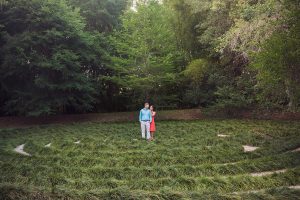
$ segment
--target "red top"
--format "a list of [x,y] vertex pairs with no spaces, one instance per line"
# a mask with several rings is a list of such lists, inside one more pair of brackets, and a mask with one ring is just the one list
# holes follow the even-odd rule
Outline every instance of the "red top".
[[152,112],[152,121],[150,125],[150,131],[152,132],[156,131],[155,121],[155,117],[156,113],[153,114]]

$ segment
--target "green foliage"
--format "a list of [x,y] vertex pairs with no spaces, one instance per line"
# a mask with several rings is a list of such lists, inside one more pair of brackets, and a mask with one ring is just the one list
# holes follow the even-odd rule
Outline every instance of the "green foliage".
[[216,112],[226,112],[223,114],[230,115],[228,116],[235,114],[235,112],[239,112],[241,110],[247,110],[251,104],[252,103],[252,99],[248,99],[247,96],[235,88],[231,86],[224,86],[222,87],[218,87],[215,93],[217,100],[217,102],[215,106],[214,104],[214,108]]
[[203,4],[205,3],[209,5],[204,11],[204,7],[197,8],[195,12],[206,13],[202,18],[202,20],[194,27],[197,29],[198,35],[197,39],[202,47],[202,56],[214,57],[217,56],[216,47],[220,44],[219,38],[229,30],[233,23],[233,19],[230,16],[230,10],[232,5],[232,1],[213,1],[209,2],[209,4],[207,0],[202,0],[201,3]]
[[203,52],[202,52],[204,48],[201,46],[197,40],[198,32],[196,27],[198,23],[203,21],[203,14],[201,14],[206,12],[202,10],[199,12],[195,12],[194,8],[200,5],[203,10],[203,2],[199,2],[193,4],[188,0],[165,0],[163,3],[171,9],[173,14],[172,19],[172,25],[174,29],[174,33],[176,37],[174,41],[175,41],[178,48],[184,51],[184,56],[186,61],[190,61],[202,55],[203,57]]
[[249,52],[256,51],[259,49],[261,43],[271,36],[277,27],[276,22],[283,17],[286,10],[285,9],[282,2],[276,0],[256,1],[249,1],[233,0],[234,3],[230,3],[229,10],[229,19],[234,22],[230,28],[219,37],[219,42],[216,47],[220,50],[228,47],[235,51]]
[[255,102],[256,91],[254,87],[256,83],[255,74],[253,70],[249,69],[247,65],[247,61],[243,56],[243,54],[232,52],[227,52],[227,55],[223,57],[210,73],[209,82],[214,83],[215,87],[214,92],[215,104],[211,105],[215,112],[224,112],[225,115],[231,115],[236,113],[242,110],[247,110],[252,109]]
[[249,108],[264,108],[297,111],[299,107],[300,92],[299,51],[299,3],[295,0],[278,1],[274,0],[211,0],[166,0],[162,2],[157,0],[138,0],[136,9],[132,9],[133,1],[123,0],[46,0],[16,0],[2,0],[0,4],[0,115],[44,115],[60,113],[73,113],[111,111],[122,111],[136,109],[146,100],[161,107],[172,108],[182,108],[202,106],[214,109],[234,110]]
[[283,23],[280,29],[264,42],[260,51],[253,55],[253,65],[258,71],[258,87],[262,89],[259,98],[263,103],[267,99],[274,104],[278,104],[283,106],[288,104],[289,110],[295,111],[300,102],[300,70],[299,66],[300,60],[300,53],[299,49],[300,45],[300,36],[299,38],[300,25],[299,21],[300,15],[298,10],[290,6],[290,11]]
[[67,0],[71,3],[70,4],[80,8],[80,11],[82,15],[86,20],[87,24],[86,28],[89,30],[96,30],[96,31],[108,33],[112,31],[119,23],[119,17],[126,6],[127,2],[127,0],[84,0],[86,1],[78,0]]
[[115,37],[117,56],[120,58],[124,58],[128,61],[127,66],[123,66],[123,68],[130,68],[140,76],[147,76],[149,73],[155,75],[167,72],[173,72],[173,60],[177,55],[176,47],[174,43],[175,35],[170,23],[170,19],[171,11],[168,9],[156,3],[148,5],[139,6],[137,12],[128,10],[122,17],[122,29],[116,32]]
[[192,60],[191,62],[182,73],[184,75],[184,79],[182,83],[180,84],[188,85],[184,94],[183,103],[183,104],[187,104],[192,106],[196,106],[200,105],[203,106],[207,105],[210,100],[211,96],[212,96],[211,91],[207,85],[207,79],[209,75],[211,64],[207,60],[203,59]]
[[201,59],[196,59],[198,60],[193,60],[186,68],[183,72],[185,76],[186,76],[192,79],[192,81],[197,82],[201,81],[206,73],[207,73],[209,65],[208,67],[208,61]]
[[97,40],[101,38],[83,31],[85,25],[79,13],[78,8],[74,10],[63,1],[50,0],[48,1],[27,1],[20,0],[16,1],[9,1],[4,7],[4,12],[0,12],[1,36],[1,54],[0,79],[2,87],[10,99],[5,102],[4,109],[7,114],[32,115],[41,115],[62,112],[69,110],[75,110],[79,112],[88,111],[92,109],[92,104],[94,100],[93,95],[95,91],[90,78],[94,71],[95,65],[99,65],[99,59],[101,55],[97,47],[93,50],[94,44],[100,44]]
[[154,1],[145,5],[140,5],[136,11],[129,10],[121,16],[122,29],[115,31],[111,39],[115,51],[113,53],[112,58],[115,75],[109,79],[119,86],[119,91],[128,98],[132,98],[128,102],[129,106],[137,107],[146,99],[150,100],[156,104],[165,105],[172,104],[176,104],[176,73],[181,66],[179,61],[183,59],[182,52],[176,47],[174,31],[171,24],[171,19],[172,13],[170,9]]
[[[298,26],[299,22],[299,5],[294,0],[282,2],[272,0],[262,1],[202,1],[186,0],[185,2],[193,7],[193,12],[202,14],[198,25],[194,26],[198,31],[198,37],[202,50],[201,56],[212,61],[211,68],[208,72],[208,81],[202,80],[192,86],[190,85],[186,97],[193,96],[186,101],[194,102],[199,105],[204,105],[203,100],[209,102],[210,105],[214,105],[213,109],[221,108],[230,111],[246,108],[255,103],[268,108],[279,108],[283,109],[287,107],[294,112],[299,105],[299,92],[300,88],[299,81],[299,54],[298,56],[299,42],[299,30]],[[255,65],[256,67],[254,72],[246,67],[249,63]],[[194,80],[195,74],[190,73],[190,81]],[[248,56],[254,54],[255,56]]]

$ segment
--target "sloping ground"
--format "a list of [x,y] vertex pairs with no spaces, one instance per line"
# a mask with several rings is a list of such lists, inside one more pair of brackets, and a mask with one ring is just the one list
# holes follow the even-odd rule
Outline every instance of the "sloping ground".
[[[42,117],[0,117],[0,128],[19,127],[29,127],[34,125],[53,124],[59,124],[79,122],[119,122],[138,121],[139,112],[119,112],[117,113],[94,113],[88,114],[66,115],[62,115]],[[200,109],[187,109],[185,110],[179,110],[159,111],[157,115],[157,120],[191,120],[202,119],[203,117],[202,113],[201,113]]]
[[[196,121],[163,121],[157,123],[156,141],[148,143],[140,138],[140,132],[138,123],[92,123],[56,125],[17,129],[0,129],[0,199],[128,199],[279,199],[299,199],[300,171],[300,152],[294,150],[300,148],[300,122],[294,121],[223,120],[201,120]],[[28,156],[14,152],[15,148],[23,144],[23,150],[32,156]],[[244,145],[260,147],[250,152],[244,152]],[[219,132],[230,137],[218,137]]]

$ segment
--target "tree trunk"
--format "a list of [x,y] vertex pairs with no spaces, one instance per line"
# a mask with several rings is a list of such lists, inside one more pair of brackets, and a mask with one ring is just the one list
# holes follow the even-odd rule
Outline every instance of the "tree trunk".
[[294,91],[293,85],[291,81],[291,80],[286,79],[285,81],[286,91],[287,96],[289,101],[288,106],[288,110],[294,112],[295,112],[296,108],[295,92]]

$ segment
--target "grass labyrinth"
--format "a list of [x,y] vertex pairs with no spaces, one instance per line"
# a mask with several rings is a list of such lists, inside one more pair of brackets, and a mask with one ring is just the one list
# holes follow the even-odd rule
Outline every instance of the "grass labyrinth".
[[[44,126],[22,129],[0,129],[0,199],[138,199],[288,199],[298,199],[300,195],[300,152],[294,150],[300,147],[300,122],[292,121],[221,120],[203,120],[199,121],[163,121],[157,123],[156,141],[150,143],[140,139],[139,123],[90,123]],[[25,143],[24,150],[32,156],[19,154],[13,151],[17,146]],[[243,145],[254,146],[259,148],[249,152],[244,152]]]

